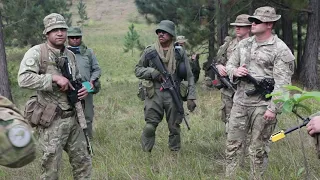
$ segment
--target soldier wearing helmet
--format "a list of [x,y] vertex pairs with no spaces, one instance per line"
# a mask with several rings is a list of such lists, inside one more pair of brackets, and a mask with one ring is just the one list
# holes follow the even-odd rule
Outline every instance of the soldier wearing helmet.
[[[75,55],[64,46],[66,40],[68,27],[63,16],[56,13],[52,13],[45,17],[43,21],[45,28],[43,32],[47,39],[46,43],[34,46],[26,52],[21,62],[18,77],[19,87],[31,89],[37,91],[37,100],[33,101],[35,105],[26,107],[26,114],[33,118],[28,120],[33,123],[31,124],[37,127],[39,134],[39,146],[42,154],[41,163],[41,175],[40,179],[58,179],[63,150],[68,153],[70,162],[72,166],[73,174],[74,179],[90,179],[92,166],[90,156],[86,146],[86,141],[84,133],[77,121],[75,107],[68,101],[67,90],[76,90],[67,78],[63,76],[60,70],[62,64],[67,62],[73,81],[81,79],[76,64]],[[87,89],[83,87],[75,94],[79,100],[83,99],[88,95]]]
[[15,107],[13,103],[6,98],[0,95],[0,165],[12,168],[18,168],[28,164],[35,159],[35,142],[32,133],[32,129],[28,123],[23,117],[20,111]]
[[157,56],[159,57],[169,73],[173,75],[178,85],[182,79],[186,80],[188,83],[182,96],[184,96],[187,100],[188,110],[193,111],[196,105],[195,106],[196,93],[194,79],[187,56],[183,48],[174,48],[174,40],[176,35],[175,30],[175,25],[172,21],[164,20],[159,23],[155,32],[156,32],[158,38],[155,43],[147,47],[144,51],[138,63],[135,68],[135,76],[142,80],[142,88],[145,93],[144,103],[145,102],[144,112],[146,125],[143,129],[141,140],[142,150],[150,153],[155,143],[155,132],[158,125],[162,120],[165,112],[169,130],[169,147],[171,151],[179,151],[181,147],[180,126],[182,119],[178,114],[177,109],[169,92],[166,90],[161,91],[162,75],[152,62],[152,59],[147,59],[146,54],[156,51]]

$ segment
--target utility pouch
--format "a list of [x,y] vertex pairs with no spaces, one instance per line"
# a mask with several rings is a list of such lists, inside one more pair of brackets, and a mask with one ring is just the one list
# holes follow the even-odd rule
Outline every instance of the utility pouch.
[[40,119],[42,115],[44,108],[38,101],[37,95],[33,95],[35,96],[31,96],[30,98],[27,102],[25,106],[24,112],[24,116],[28,121],[31,126],[34,127],[38,125],[39,125]]
[[145,100],[145,94],[146,94],[142,85],[142,81],[140,81],[138,87],[138,91],[137,95],[140,100],[143,101]]
[[143,88],[145,93],[145,97],[149,98],[150,100],[154,95],[155,91],[153,82],[148,80],[143,80],[142,83]]
[[179,89],[180,89],[180,94],[181,98],[183,101],[187,101],[188,93],[188,81],[181,81]]
[[45,106],[47,107],[45,107],[41,117],[40,120],[39,124],[44,127],[49,127],[54,119],[55,119],[57,112],[57,107],[58,107],[57,105],[53,103],[50,103]]

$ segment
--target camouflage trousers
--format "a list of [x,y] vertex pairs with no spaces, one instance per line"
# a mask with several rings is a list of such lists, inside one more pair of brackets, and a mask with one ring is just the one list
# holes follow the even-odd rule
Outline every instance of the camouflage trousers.
[[161,91],[156,87],[154,95],[151,99],[146,97],[145,102],[144,112],[146,124],[143,130],[141,140],[142,150],[150,153],[155,143],[155,132],[158,125],[162,120],[164,116],[164,111],[166,114],[166,119],[168,124],[169,132],[169,140],[168,142],[170,150],[174,151],[178,151],[181,147],[180,124],[182,120],[177,113],[177,109],[173,102],[171,95],[168,91]]
[[87,124],[87,130],[89,138],[92,139],[93,137],[93,123],[94,111],[93,98],[93,94],[89,93],[87,97],[84,100],[85,104],[84,109],[84,113]]
[[225,123],[227,127],[228,120],[230,116],[230,114],[233,104],[233,97],[228,96],[222,93],[221,94],[221,99],[222,103],[221,112],[221,121]]
[[79,180],[87,179],[91,179],[91,173],[92,167],[91,158],[86,147],[86,142],[85,137],[83,131],[76,120],[75,116],[63,119],[57,119],[53,121],[51,125],[47,128],[39,128],[39,142],[40,148],[42,152],[41,167],[41,179],[46,180],[57,180],[59,176],[59,167],[61,167],[61,162],[63,150],[67,152],[69,156],[69,161],[72,167],[73,173],[73,178]]
[[269,146],[268,141],[275,127],[277,120],[269,121],[265,120],[263,116],[267,108],[266,106],[250,107],[234,104],[231,111],[229,122],[227,139],[226,146],[226,177],[233,179],[236,175],[237,169],[244,155],[243,150],[245,149],[242,147],[246,145],[248,135],[250,139],[248,152],[250,157],[251,165],[250,163],[251,171],[251,179],[260,179],[266,168],[267,167],[268,153],[270,150]]

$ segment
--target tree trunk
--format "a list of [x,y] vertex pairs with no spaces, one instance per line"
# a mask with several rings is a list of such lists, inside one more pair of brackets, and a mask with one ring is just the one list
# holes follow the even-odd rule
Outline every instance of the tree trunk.
[[215,41],[215,27],[214,20],[215,15],[214,0],[209,0],[208,4],[209,16],[209,31],[210,31],[208,48],[209,52],[209,55],[207,61],[203,64],[203,68],[205,71],[205,77],[210,77],[212,80],[216,78],[215,77],[214,73],[211,72],[213,71],[208,71],[209,66],[213,63],[215,54],[215,47],[214,49]]
[[217,10],[218,8],[217,15],[218,19],[217,34],[217,42],[220,47],[224,42],[225,37],[228,35],[228,19],[227,17],[228,15],[224,5],[221,2],[221,0],[218,0],[217,3]]
[[297,59],[296,63],[297,61],[297,66],[295,72],[294,77],[299,77],[301,72],[302,67],[302,63],[303,47],[303,43],[304,43],[302,39],[302,26],[301,15],[300,13],[297,17]]
[[308,25],[307,30],[306,41],[304,49],[303,60],[302,62],[303,68],[300,75],[300,81],[303,82],[304,87],[308,88],[309,89],[318,89],[319,87],[318,83],[319,79],[317,71],[318,51],[318,44],[319,37],[318,39],[319,32],[318,34],[319,28],[319,1],[317,0],[309,0],[309,8],[312,12],[308,14]]
[[282,18],[281,16],[282,28],[283,40],[290,49],[293,54],[294,52],[294,46],[293,33],[292,24],[292,20],[291,16],[290,16],[288,11],[282,11]]
[[7,69],[7,65],[5,49],[4,44],[3,29],[2,20],[2,16],[0,12],[0,95],[4,96],[12,101],[12,97],[10,87],[9,78]]

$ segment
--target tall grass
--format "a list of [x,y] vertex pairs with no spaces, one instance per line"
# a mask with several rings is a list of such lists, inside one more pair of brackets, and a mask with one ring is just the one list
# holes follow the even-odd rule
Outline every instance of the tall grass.
[[[188,116],[191,127],[189,132],[182,123],[182,150],[177,154],[171,153],[168,148],[168,130],[165,121],[160,124],[156,133],[156,142],[152,155],[142,152],[140,145],[140,136],[144,125],[143,108],[143,102],[137,99],[137,80],[134,75],[134,67],[139,59],[139,52],[135,50],[134,57],[129,53],[123,53],[123,43],[125,34],[133,18],[129,21],[119,21],[114,24],[90,21],[84,30],[84,42],[95,52],[102,70],[102,90],[95,98],[94,142],[93,171],[92,179],[111,179],[117,180],[132,179],[136,180],[157,179],[224,179],[224,152],[226,139],[224,125],[220,120],[219,110],[221,105],[219,90],[209,91],[201,86],[201,81],[197,86],[198,94],[197,107],[196,111]],[[269,159],[269,165],[265,175],[265,179],[301,179],[305,177],[304,161],[301,149],[302,141],[304,147],[311,179],[317,179],[320,175],[319,167],[320,163],[315,154],[312,139],[306,133],[306,129],[291,134],[279,142],[272,144]],[[13,51],[8,51],[9,64],[12,82],[12,89],[15,101],[21,109],[31,92],[18,88],[15,79],[20,60],[26,49]],[[12,180],[21,179],[39,179],[40,171],[40,153],[37,160],[29,165],[19,169],[0,168],[0,179]],[[154,33],[154,25],[139,24],[135,26],[138,32],[142,36],[141,41],[147,45],[152,43],[155,38]],[[291,115],[280,115],[277,129],[283,129],[302,123]],[[71,168],[68,162],[68,156],[64,154],[60,170],[61,179],[72,179]],[[248,166],[239,175],[239,179],[248,179]],[[313,110],[317,111],[319,104],[313,105]]]

